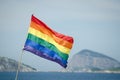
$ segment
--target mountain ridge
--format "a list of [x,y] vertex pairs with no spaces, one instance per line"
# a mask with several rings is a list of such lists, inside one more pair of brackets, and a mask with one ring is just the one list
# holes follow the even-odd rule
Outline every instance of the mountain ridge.
[[[18,67],[18,62],[15,60],[5,57],[0,57],[0,72],[13,72],[17,71]],[[36,71],[36,69],[30,66],[23,63],[21,63],[19,71],[22,72],[29,72]]]
[[[82,53],[82,55],[85,51],[85,53],[88,52],[89,52],[96,55],[97,56],[100,56],[109,58],[113,60],[117,61],[117,60],[113,58],[103,54],[98,52],[87,49],[83,49],[83,50],[78,52],[78,53]],[[96,53],[97,53],[98,54],[96,54]]]
[[95,71],[93,72],[98,71],[110,71],[108,72],[118,70],[120,71],[120,62],[112,58],[101,53],[86,49],[85,49],[81,51],[80,51],[74,55],[73,56],[71,60],[70,60],[68,64],[67,71],[74,72],[91,72]]

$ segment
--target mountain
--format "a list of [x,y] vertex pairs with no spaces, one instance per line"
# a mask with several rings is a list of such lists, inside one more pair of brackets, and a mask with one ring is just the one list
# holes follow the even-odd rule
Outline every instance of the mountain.
[[112,58],[107,56],[100,53],[85,49],[86,50],[83,50],[74,55],[68,64],[67,71],[76,72],[91,72],[95,71],[93,72],[98,71],[110,71],[108,72],[113,71],[118,71],[119,70],[120,72],[120,62],[119,62],[116,60]]
[[[6,71],[10,72],[17,71],[18,67],[18,62],[12,59],[4,57],[0,57],[0,72]],[[19,71],[23,72],[36,71],[36,69],[29,66],[25,64],[21,64]]]

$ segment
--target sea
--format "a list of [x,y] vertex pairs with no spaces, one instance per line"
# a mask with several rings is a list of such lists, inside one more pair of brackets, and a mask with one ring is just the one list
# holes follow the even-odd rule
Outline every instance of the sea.
[[[18,80],[120,80],[120,73],[80,73],[66,72],[19,72],[18,76]],[[16,72],[0,72],[0,80],[15,80],[15,78]]]

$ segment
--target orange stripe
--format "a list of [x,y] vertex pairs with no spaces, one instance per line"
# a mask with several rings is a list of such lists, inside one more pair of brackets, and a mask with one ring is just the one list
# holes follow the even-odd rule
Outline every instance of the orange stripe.
[[65,40],[63,42],[63,39],[57,37],[50,31],[44,27],[41,27],[44,25],[39,25],[32,21],[31,22],[30,27],[31,27],[45,34],[46,34],[52,38],[59,44],[70,49],[72,48],[72,43],[69,42]]

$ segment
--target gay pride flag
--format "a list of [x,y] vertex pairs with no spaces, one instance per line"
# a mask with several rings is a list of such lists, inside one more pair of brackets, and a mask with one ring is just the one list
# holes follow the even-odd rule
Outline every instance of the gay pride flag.
[[69,36],[64,35],[55,31],[51,29],[45,24],[34,16],[32,14],[30,26],[28,31],[28,35],[23,49],[24,50],[31,52],[39,56],[52,61],[56,62],[65,68],[67,67],[67,62],[69,55],[71,47],[72,49],[73,42],[73,38]]

